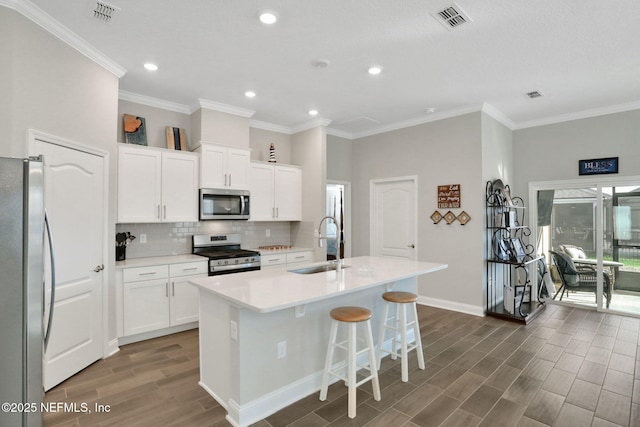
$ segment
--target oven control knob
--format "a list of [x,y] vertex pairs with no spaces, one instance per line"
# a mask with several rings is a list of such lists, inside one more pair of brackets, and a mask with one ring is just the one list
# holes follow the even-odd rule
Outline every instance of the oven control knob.
[[225,259],[224,264],[227,265],[228,263],[227,259],[226,261]]

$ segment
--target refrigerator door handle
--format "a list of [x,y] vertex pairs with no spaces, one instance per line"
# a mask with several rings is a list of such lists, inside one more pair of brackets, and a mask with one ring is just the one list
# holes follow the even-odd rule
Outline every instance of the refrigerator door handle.
[[49,313],[46,331],[44,339],[44,346],[45,352],[48,345],[52,323],[54,309],[55,295],[55,265],[52,236],[47,213],[45,208],[44,222],[46,230],[49,249],[50,256],[51,278],[51,293]]

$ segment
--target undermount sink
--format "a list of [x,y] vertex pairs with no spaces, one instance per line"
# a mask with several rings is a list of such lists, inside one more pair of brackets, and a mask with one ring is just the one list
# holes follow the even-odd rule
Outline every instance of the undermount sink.
[[[337,265],[332,263],[333,264],[325,264],[306,267],[290,270],[287,271],[298,274],[312,274],[324,272],[333,271],[337,269]],[[342,265],[342,268],[350,268],[350,266],[346,265]]]

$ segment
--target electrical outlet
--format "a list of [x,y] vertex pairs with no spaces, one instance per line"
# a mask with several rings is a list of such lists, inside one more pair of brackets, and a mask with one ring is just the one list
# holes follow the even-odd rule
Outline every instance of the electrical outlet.
[[286,356],[286,341],[282,341],[277,343],[277,358],[280,359],[285,358]]
[[143,244],[147,243],[147,235],[145,233],[141,233],[143,234],[140,234],[140,243]]
[[238,341],[238,323],[232,320],[230,322],[230,335],[231,339]]
[[266,237],[270,237],[270,229],[266,229]]

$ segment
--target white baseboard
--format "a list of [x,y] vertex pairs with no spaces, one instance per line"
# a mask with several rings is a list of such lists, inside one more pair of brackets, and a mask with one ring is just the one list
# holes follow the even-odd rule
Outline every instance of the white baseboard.
[[118,340],[119,345],[124,345],[159,337],[192,329],[197,328],[199,324],[198,322],[193,322],[185,324],[161,329],[128,336],[120,337]]
[[119,346],[118,339],[116,338],[107,343],[106,353],[104,357],[105,358],[109,357],[119,352]]
[[476,316],[484,317],[485,313],[484,307],[475,306],[473,305],[454,302],[452,301],[439,299],[422,296],[419,296],[417,303],[419,304],[455,311],[473,315]]

